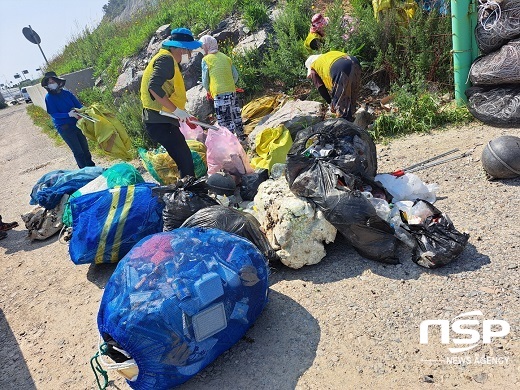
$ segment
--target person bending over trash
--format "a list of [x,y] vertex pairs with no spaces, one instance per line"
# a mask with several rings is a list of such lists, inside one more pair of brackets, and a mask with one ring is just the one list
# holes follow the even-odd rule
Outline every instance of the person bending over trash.
[[205,35],[200,38],[204,56],[201,63],[202,71],[202,85],[208,93],[208,99],[213,100],[218,124],[229,129],[232,132],[236,134],[239,140],[243,141],[245,137],[241,115],[241,108],[237,102],[236,91],[236,85],[239,75],[237,70],[228,56],[218,50],[218,44],[216,39],[209,35]]
[[320,94],[330,106],[331,112],[342,118],[352,122],[360,89],[361,75],[361,67],[357,58],[338,51],[331,51],[320,55],[312,55],[308,57],[305,63],[307,70],[307,78],[311,79]]
[[[143,108],[143,120],[147,132],[152,140],[162,145],[176,164],[181,178],[188,176],[195,176],[191,152],[179,127],[179,121],[188,122],[190,118],[196,119],[184,110],[187,101],[185,85],[179,64],[188,63],[192,51],[200,47],[202,42],[194,40],[192,32],[186,28],[177,28],[172,30],[169,38],[162,42],[162,46],[146,67],[141,82],[140,95]],[[176,118],[159,114],[161,110],[174,114]]]
[[323,14],[318,13],[312,16],[311,22],[311,26],[308,34],[304,42],[305,47],[310,54],[314,51],[318,51],[322,46],[324,42],[325,36],[325,28],[329,22],[329,18],[322,15]]
[[76,110],[83,107],[83,106],[74,94],[68,90],[64,88],[66,80],[58,77],[54,71],[46,72],[41,82],[41,86],[45,88],[48,92],[45,97],[46,109],[51,117],[55,127],[60,135],[71,150],[73,154],[77,164],[80,169],[88,166],[95,166],[89,149],[87,140],[83,133],[77,126],[77,122],[80,117]]

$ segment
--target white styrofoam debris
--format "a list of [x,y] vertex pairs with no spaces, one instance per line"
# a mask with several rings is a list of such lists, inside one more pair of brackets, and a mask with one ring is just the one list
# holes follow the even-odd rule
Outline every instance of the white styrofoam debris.
[[255,197],[255,216],[258,220],[269,241],[280,257],[282,263],[289,267],[297,269],[305,265],[317,264],[326,256],[324,244],[333,242],[336,236],[336,229],[324,217],[322,212],[305,199],[295,196],[290,190],[284,174],[275,180],[269,179],[261,184]]

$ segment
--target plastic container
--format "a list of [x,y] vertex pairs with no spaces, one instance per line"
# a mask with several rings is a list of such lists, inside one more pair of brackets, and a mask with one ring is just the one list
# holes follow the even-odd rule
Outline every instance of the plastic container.
[[214,335],[227,327],[226,315],[223,302],[219,302],[196,314],[192,318],[192,324],[196,342],[202,341]]
[[205,307],[219,297],[224,293],[220,276],[216,272],[211,272],[201,276],[201,278],[194,283],[194,290],[196,294],[200,301],[201,307]]

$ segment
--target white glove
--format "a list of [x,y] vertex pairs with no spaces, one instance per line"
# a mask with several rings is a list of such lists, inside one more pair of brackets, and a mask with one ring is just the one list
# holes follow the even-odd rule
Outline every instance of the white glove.
[[73,108],[68,114],[70,118],[71,117],[76,119],[80,119],[81,118],[78,114]]
[[181,109],[177,108],[173,111],[173,114],[180,120],[178,121],[184,122],[192,116],[185,111]]

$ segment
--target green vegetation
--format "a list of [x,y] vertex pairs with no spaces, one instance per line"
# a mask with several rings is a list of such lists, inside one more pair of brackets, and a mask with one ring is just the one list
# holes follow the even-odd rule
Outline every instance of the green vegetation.
[[444,126],[451,123],[469,123],[474,119],[465,107],[460,107],[453,103],[447,104],[443,104],[437,94],[430,93],[424,90],[410,91],[405,87],[396,89],[394,93],[394,106],[397,112],[385,113],[379,116],[376,120],[373,127],[370,131],[372,136],[377,140],[382,140],[389,137],[398,136],[416,132],[427,132],[432,129]]
[[33,104],[27,105],[26,109],[34,124],[42,129],[44,133],[54,140],[58,144],[63,144],[64,142],[55,129],[52,120],[45,110]]
[[104,81],[108,84],[114,84],[119,74],[122,59],[135,54],[147,45],[150,38],[160,25],[170,24],[172,26],[189,26],[195,35],[208,28],[215,28],[221,20],[231,13],[238,2],[234,0],[161,0],[155,5],[143,10],[133,17],[132,21],[124,23],[115,24],[105,19],[94,31],[86,28],[71,39],[59,57],[53,58],[49,67],[61,74],[73,72],[93,65],[97,76],[103,74]]
[[264,60],[261,64],[261,69],[262,77],[268,81],[269,85],[274,85],[283,90],[287,91],[303,83],[311,87],[310,81],[306,80],[305,60],[308,54],[303,45],[303,41],[308,33],[311,15],[311,1],[307,0],[293,0],[286,3],[282,11],[273,24],[273,28],[275,33],[271,40],[270,50],[266,54]]
[[267,15],[268,7],[261,1],[256,2],[247,2],[244,8],[244,18],[246,26],[251,30],[255,30],[269,20],[268,13]]
[[81,92],[79,97],[86,104],[101,103],[115,112],[126,127],[136,147],[150,147],[151,143],[143,130],[139,97],[130,93],[115,100],[110,92],[122,69],[122,60],[136,54],[145,47],[158,27],[166,24],[189,27],[195,34],[215,27],[229,15],[241,16],[248,27],[253,31],[267,22],[272,7],[277,7],[278,15],[272,24],[266,49],[234,54],[231,42],[220,43],[221,50],[231,56],[240,73],[238,86],[245,89],[245,101],[272,91],[282,91],[302,98],[321,99],[307,78],[304,62],[308,54],[302,44],[308,32],[312,14],[319,11],[330,18],[322,51],[340,50],[359,57],[363,68],[363,85],[372,80],[385,92],[394,94],[393,111],[379,116],[372,130],[376,139],[405,134],[414,131],[426,131],[446,124],[468,121],[470,116],[466,109],[442,103],[439,96],[453,91],[453,74],[451,60],[451,18],[436,12],[427,12],[418,7],[412,19],[403,18],[403,12],[390,9],[375,18],[371,0],[321,1],[319,10],[313,7],[317,4],[310,0],[259,1],[231,0],[162,0],[143,10],[129,22],[115,24],[110,21],[122,11],[125,0],[110,0],[105,7],[105,20],[94,30],[84,29],[68,43],[60,56],[53,59],[49,68],[60,74],[76,71],[88,66],[94,66],[96,76],[101,76],[105,86]]

